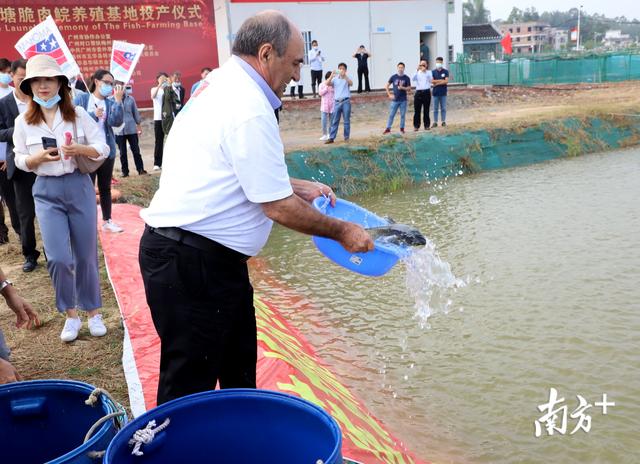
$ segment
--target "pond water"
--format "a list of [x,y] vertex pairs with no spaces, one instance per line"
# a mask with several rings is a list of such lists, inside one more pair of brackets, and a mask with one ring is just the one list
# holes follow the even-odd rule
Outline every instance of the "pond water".
[[[268,301],[274,303],[317,349],[319,355],[389,429],[420,458],[437,462],[587,462],[610,463],[637,462],[640,452],[640,153],[638,149],[561,160],[522,168],[463,176],[386,195],[357,197],[352,200],[376,212],[419,227],[434,243],[441,258],[449,262],[454,275],[470,283],[450,293],[448,312],[436,311],[424,325],[416,316],[415,302],[407,290],[405,266],[400,264],[382,278],[369,278],[345,271],[321,256],[307,237],[277,226],[260,258],[265,265],[253,271],[254,288]],[[557,390],[569,415],[577,409],[580,395],[591,405],[583,413],[591,417],[591,431],[575,430],[580,418],[567,417],[566,433],[549,436],[544,422],[541,437],[535,437],[535,421],[547,413],[536,407],[549,402],[550,388]],[[615,404],[603,415],[602,395]],[[562,411],[555,426],[561,427]]]

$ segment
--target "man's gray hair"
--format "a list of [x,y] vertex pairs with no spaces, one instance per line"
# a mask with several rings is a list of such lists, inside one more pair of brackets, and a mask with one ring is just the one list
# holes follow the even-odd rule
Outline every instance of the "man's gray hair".
[[283,56],[286,52],[291,37],[292,31],[291,25],[288,19],[280,13],[274,12],[263,12],[248,18],[241,26],[237,33],[233,44],[232,51],[234,55],[257,56],[261,46],[267,43],[271,44],[278,56]]

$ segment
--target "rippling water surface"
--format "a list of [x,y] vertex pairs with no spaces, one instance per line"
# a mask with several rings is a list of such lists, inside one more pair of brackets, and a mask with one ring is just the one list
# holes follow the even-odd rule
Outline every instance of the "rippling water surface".
[[[383,278],[365,278],[337,267],[319,254],[308,238],[277,226],[266,249],[254,263],[253,280],[256,290],[280,309],[317,349],[320,356],[386,425],[420,457],[437,462],[555,462],[640,463],[640,151],[634,150],[567,159],[528,167],[466,176],[387,195],[356,197],[355,201],[376,212],[419,227],[434,242],[442,259],[449,262],[454,274],[470,282],[452,293],[448,312],[430,316],[428,329],[415,317],[415,301],[406,288],[404,265],[399,265]],[[566,435],[534,437],[534,421],[543,415],[536,407],[548,401],[550,387],[557,388],[570,413],[577,407],[579,394],[592,404],[605,394],[617,404],[605,415],[595,406],[584,412],[592,417],[591,431],[569,435],[578,421],[569,418]]]

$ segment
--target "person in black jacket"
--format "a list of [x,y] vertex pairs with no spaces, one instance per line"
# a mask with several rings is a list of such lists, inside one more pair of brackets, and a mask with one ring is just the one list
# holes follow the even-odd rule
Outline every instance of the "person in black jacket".
[[371,92],[369,81],[369,77],[368,60],[371,56],[370,52],[365,49],[364,45],[360,45],[360,46],[352,56],[357,59],[358,63],[357,73],[358,75],[358,88],[357,92],[361,93],[363,89],[362,83],[362,79],[364,76],[364,84],[365,82],[364,91],[367,92]]
[[13,131],[15,118],[27,109],[29,98],[20,91],[20,84],[25,77],[26,69],[26,60],[22,59],[13,62],[11,68],[11,74],[15,90],[0,100],[0,141],[7,143],[6,175],[8,179],[12,181],[20,227],[20,238],[25,261],[23,267],[23,272],[32,272],[36,267],[40,253],[36,248],[36,241],[34,221],[35,217],[35,209],[32,188],[36,178],[34,173],[16,169],[13,141]]
[[181,110],[184,105],[185,97],[185,93],[186,93],[181,81],[181,74],[179,71],[175,71],[171,76],[171,80],[172,88],[175,93],[176,103],[175,102],[176,110],[176,114]]

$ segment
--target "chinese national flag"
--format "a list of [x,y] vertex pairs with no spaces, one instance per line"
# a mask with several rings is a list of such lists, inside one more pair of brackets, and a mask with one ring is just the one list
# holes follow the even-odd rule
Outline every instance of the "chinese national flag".
[[502,38],[501,43],[502,49],[503,47],[504,54],[509,55],[513,54],[512,53],[512,39],[511,34],[507,32],[505,36]]

